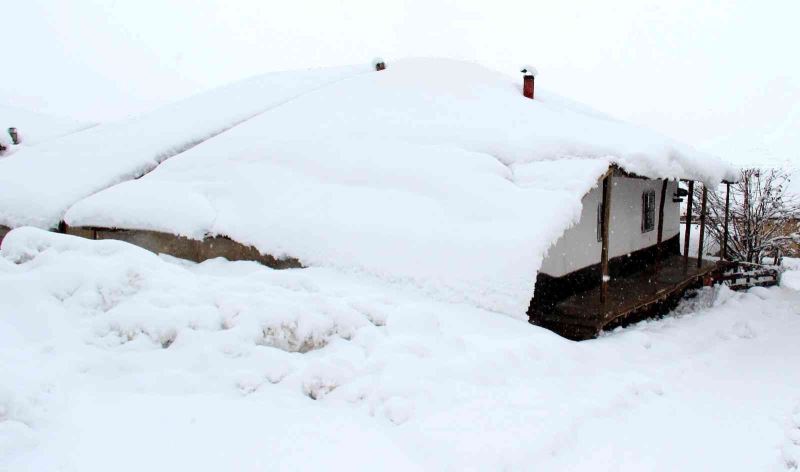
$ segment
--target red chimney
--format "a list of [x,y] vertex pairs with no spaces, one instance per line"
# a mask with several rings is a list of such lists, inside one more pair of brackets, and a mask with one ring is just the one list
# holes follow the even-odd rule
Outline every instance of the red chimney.
[[534,99],[534,88],[535,78],[537,74],[537,70],[533,67],[529,66],[526,66],[521,69],[524,77],[523,88],[523,92],[524,96],[530,99]]

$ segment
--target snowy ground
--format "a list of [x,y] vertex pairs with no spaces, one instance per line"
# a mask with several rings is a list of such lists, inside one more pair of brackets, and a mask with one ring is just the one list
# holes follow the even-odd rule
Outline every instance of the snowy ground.
[[320,269],[274,271],[256,264],[215,260],[196,265],[157,256],[118,241],[89,241],[23,227],[5,238],[0,259],[0,470],[129,471],[190,470],[554,470],[792,470],[800,460],[800,293],[788,288],[756,289],[743,293],[708,289],[663,320],[642,323],[588,342],[572,343],[524,322],[466,306],[428,300],[417,293],[363,278]]

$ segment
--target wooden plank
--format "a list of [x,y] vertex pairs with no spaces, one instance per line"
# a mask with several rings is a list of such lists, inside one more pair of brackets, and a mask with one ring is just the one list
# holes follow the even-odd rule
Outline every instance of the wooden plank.
[[686,224],[684,238],[683,254],[684,266],[684,273],[688,272],[689,249],[691,228],[692,212],[694,188],[694,181],[689,181],[688,186],[688,196],[686,220]]
[[637,273],[616,278],[608,284],[607,298],[605,304],[599,301],[600,286],[581,293],[577,293],[558,303],[552,312],[541,314],[542,319],[591,327],[600,327],[620,317],[648,305],[659,302],[678,291],[684,289],[707,274],[717,269],[717,264],[705,261],[699,269],[692,261],[688,275],[683,272],[682,256],[674,255],[663,260],[661,274],[658,281],[653,280],[652,271],[647,269]]
[[701,203],[701,207],[699,237],[698,250],[697,265],[699,268],[702,264],[703,254],[704,241],[705,225],[706,214],[707,194],[707,188],[704,183],[702,192]]
[[727,257],[727,253],[729,234],[729,214],[730,192],[730,183],[725,182],[726,192],[725,207],[724,224],[724,228],[723,245],[721,249],[721,259],[725,261]]
[[660,264],[661,247],[663,238],[663,229],[664,209],[666,193],[668,183],[667,179],[663,179],[661,189],[658,215],[657,238],[656,250],[655,255],[654,272],[657,276],[659,272]]
[[761,287],[772,287],[778,285],[777,281],[762,281],[764,282],[759,282],[747,284],[731,285],[727,287],[733,291],[746,290],[752,288],[756,286]]
[[619,319],[627,316],[633,313],[644,309],[648,306],[665,300],[679,291],[687,289],[690,285],[709,272],[713,270],[713,267],[708,267],[706,270],[700,271],[685,279],[678,283],[665,288],[660,289],[652,296],[646,299],[640,301],[632,306],[627,307],[614,313],[610,313],[605,316],[601,328]]
[[0,245],[7,233],[11,231],[11,228],[10,228],[6,226],[0,225]]
[[600,298],[601,304],[605,304],[608,295],[609,267],[608,263],[609,241],[610,208],[611,204],[611,175],[607,175],[603,180],[602,208],[601,237],[602,242],[601,247],[601,283]]

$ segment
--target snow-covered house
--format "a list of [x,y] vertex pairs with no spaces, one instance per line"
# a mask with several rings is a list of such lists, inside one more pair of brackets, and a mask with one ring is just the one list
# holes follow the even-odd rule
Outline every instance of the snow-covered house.
[[[728,165],[649,131],[626,124],[555,95],[533,89],[533,73],[527,72],[524,85],[475,64],[448,60],[416,59],[389,63],[383,71],[353,69],[285,97],[165,161],[140,179],[124,179],[125,169],[104,172],[101,179],[76,191],[60,193],[36,219],[12,190],[0,196],[0,223],[11,227],[28,222],[52,228],[54,215],[62,214],[67,231],[89,237],[124,239],[157,251],[197,260],[221,255],[229,258],[254,259],[276,267],[323,266],[374,276],[448,301],[470,304],[541,324],[573,338],[590,337],[603,327],[656,304],[664,304],[710,270],[712,266],[679,257],[678,180],[685,179],[713,185],[736,176]],[[173,109],[172,119],[192,123],[199,114],[195,108]],[[298,77],[327,77],[330,70],[298,73]],[[134,157],[125,157],[127,167],[138,168]],[[25,174],[19,167],[13,180]]]

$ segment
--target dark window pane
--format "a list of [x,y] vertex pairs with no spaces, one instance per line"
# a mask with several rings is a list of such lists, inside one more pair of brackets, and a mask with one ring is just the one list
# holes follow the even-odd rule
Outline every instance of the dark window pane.
[[655,191],[651,190],[643,193],[642,196],[642,232],[647,232],[653,230],[655,226]]

